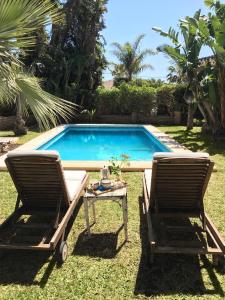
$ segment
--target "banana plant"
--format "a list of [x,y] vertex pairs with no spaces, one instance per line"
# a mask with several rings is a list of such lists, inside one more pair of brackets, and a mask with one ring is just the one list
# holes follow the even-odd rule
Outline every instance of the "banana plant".
[[[209,7],[214,10],[214,13],[210,13],[205,17],[198,20],[194,19],[192,25],[199,31],[199,35],[201,39],[205,45],[211,48],[213,55],[214,65],[213,67],[217,74],[217,86],[219,94],[220,118],[220,124],[223,130],[225,130],[225,5],[220,3],[220,1],[210,0],[205,0],[205,4]],[[217,93],[214,91],[214,95]]]
[[[175,31],[172,27],[166,32],[161,29],[157,27],[153,27],[153,30],[157,32],[162,36],[168,38],[172,43],[172,45],[163,45],[158,47],[158,51],[164,53],[172,59],[182,72],[182,74],[186,79],[187,85],[188,87],[186,92],[185,99],[188,105],[188,112],[187,129],[189,130],[193,128],[193,118],[194,110],[197,105],[199,101],[199,97],[200,93],[199,88],[199,82],[198,78],[199,74],[199,57],[201,49],[203,44],[201,39],[199,39],[197,28],[193,27],[190,21],[191,17],[186,17],[185,19],[179,21],[179,31]],[[200,10],[195,13],[193,20],[200,20],[201,16],[201,12]],[[180,40],[180,33],[182,36],[182,41]]]
[[31,110],[41,129],[46,129],[51,126],[55,126],[61,118],[67,120],[73,113],[75,108],[72,104],[64,100],[51,95],[44,91],[41,87],[40,81],[31,74],[25,72],[22,63],[18,58],[21,54],[23,50],[29,48],[30,51],[35,44],[35,31],[54,22],[55,23],[63,19],[56,5],[50,0],[35,0],[5,0],[0,2],[0,101],[3,103],[9,103],[15,105],[17,109],[17,117],[14,131],[18,136],[27,132],[23,118]]

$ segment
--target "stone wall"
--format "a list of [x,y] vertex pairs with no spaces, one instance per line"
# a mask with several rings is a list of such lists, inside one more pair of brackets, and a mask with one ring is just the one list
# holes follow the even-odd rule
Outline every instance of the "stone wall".
[[145,124],[166,125],[173,125],[177,124],[177,125],[181,123],[181,119],[178,115],[170,116],[165,116],[161,115],[157,116],[153,116],[147,117],[140,114],[132,113],[134,114],[128,115],[107,115],[97,116],[94,120],[95,123],[99,123],[114,124]]

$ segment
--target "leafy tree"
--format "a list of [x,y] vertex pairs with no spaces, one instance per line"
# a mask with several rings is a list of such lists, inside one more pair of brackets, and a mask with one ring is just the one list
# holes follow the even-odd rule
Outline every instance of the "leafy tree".
[[[186,17],[185,20],[179,20],[179,30],[180,32],[176,32],[172,27],[166,32],[159,28],[154,27],[153,30],[160,33],[163,36],[169,38],[173,45],[165,45],[158,47],[158,50],[164,53],[170,57],[175,63],[182,72],[182,75],[186,77],[186,81],[188,85],[186,96],[186,100],[188,105],[188,112],[187,129],[189,130],[193,128],[193,116],[194,108],[199,99],[200,94],[199,87],[199,57],[203,42],[201,39],[199,39],[197,28],[193,28],[190,22],[191,17]],[[200,10],[195,13],[194,19],[199,20],[201,17]],[[181,32],[182,40],[179,40],[179,35]]]
[[[220,1],[210,0],[205,0],[205,4],[209,7],[215,11],[215,14],[209,13],[207,17],[201,18],[200,20],[192,19],[192,27],[198,29],[200,37],[204,44],[210,47],[213,53],[213,59],[215,63],[211,66],[210,71],[207,75],[205,82],[207,81],[209,89],[209,94],[210,98],[215,110],[219,107],[220,117],[220,125],[224,131],[225,129],[225,4],[221,4]],[[217,92],[214,88],[218,89],[219,98],[220,106],[217,105]],[[214,84],[216,78],[217,84],[217,88]]]
[[24,72],[22,64],[18,57],[19,49],[31,49],[35,44],[35,32],[44,26],[46,26],[52,21],[57,22],[61,17],[55,7],[50,0],[43,0],[41,5],[39,0],[13,0],[9,1],[1,1],[0,4],[0,101],[7,104],[11,103],[17,107],[17,116],[15,130],[15,134],[26,134],[25,124],[22,116],[31,110],[38,123],[41,128],[47,128],[52,125],[56,125],[60,117],[66,119],[72,114],[72,107],[68,102],[51,95],[41,89],[39,80],[31,74]]
[[171,64],[168,68],[169,73],[167,75],[167,80],[171,83],[181,83],[186,80],[184,76],[183,75],[182,69],[177,64],[173,62],[173,64]]
[[143,87],[143,86],[150,87],[157,88],[163,85],[164,83],[165,82],[159,79],[153,79],[155,78],[147,79],[143,79],[139,78],[137,79],[136,79],[131,82],[130,81],[130,85],[138,86]]
[[149,55],[153,55],[155,53],[150,49],[146,49],[142,50],[140,49],[140,45],[145,35],[141,35],[136,38],[136,39],[133,44],[129,42],[127,42],[123,45],[120,44],[115,42],[111,45],[115,48],[114,49],[112,53],[116,56],[119,62],[119,64],[115,63],[112,63],[114,69],[112,72],[113,76],[117,78],[123,78],[128,82],[132,81],[133,77],[137,75],[147,68],[152,69],[152,66],[149,64],[145,64],[144,62],[145,58]]
[[28,70],[35,71],[36,66],[38,70],[38,64],[40,59],[44,54],[45,56],[46,49],[48,42],[48,35],[44,26],[43,26],[36,30],[33,34],[35,41],[34,45],[30,48],[20,49],[21,50],[20,59],[23,63],[25,68]]
[[52,30],[52,34],[50,42],[47,46],[45,54],[39,59],[39,63],[36,67],[36,71],[39,76],[46,78],[46,86],[47,90],[52,92],[56,95],[77,103],[87,108],[91,107],[96,88],[101,84],[102,72],[106,65],[106,61],[104,55],[104,43],[100,32],[105,28],[103,16],[106,11],[106,6],[107,0],[82,0],[68,0],[63,2],[61,9],[65,17],[64,23],[58,24],[53,24]]

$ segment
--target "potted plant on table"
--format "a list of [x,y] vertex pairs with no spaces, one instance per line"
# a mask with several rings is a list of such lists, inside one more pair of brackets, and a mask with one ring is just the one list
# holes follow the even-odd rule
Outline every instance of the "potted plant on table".
[[107,167],[109,168],[110,174],[115,176],[116,181],[123,181],[122,177],[122,173],[121,169],[126,166],[128,166],[130,165],[129,160],[129,155],[125,154],[121,154],[119,159],[116,157],[112,157],[110,161],[111,164]]

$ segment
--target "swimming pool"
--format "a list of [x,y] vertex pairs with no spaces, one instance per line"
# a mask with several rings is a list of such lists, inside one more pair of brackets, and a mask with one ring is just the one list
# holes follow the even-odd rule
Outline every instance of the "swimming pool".
[[146,130],[144,126],[104,126],[100,125],[92,126],[84,126],[80,125],[75,126],[71,125],[66,127],[63,131],[38,148],[40,150],[57,150],[60,154],[62,160],[69,161],[107,161],[114,157],[119,159],[122,154],[128,155],[130,161],[148,161],[152,159],[154,152],[158,152],[171,151],[164,145],[147,130]]

